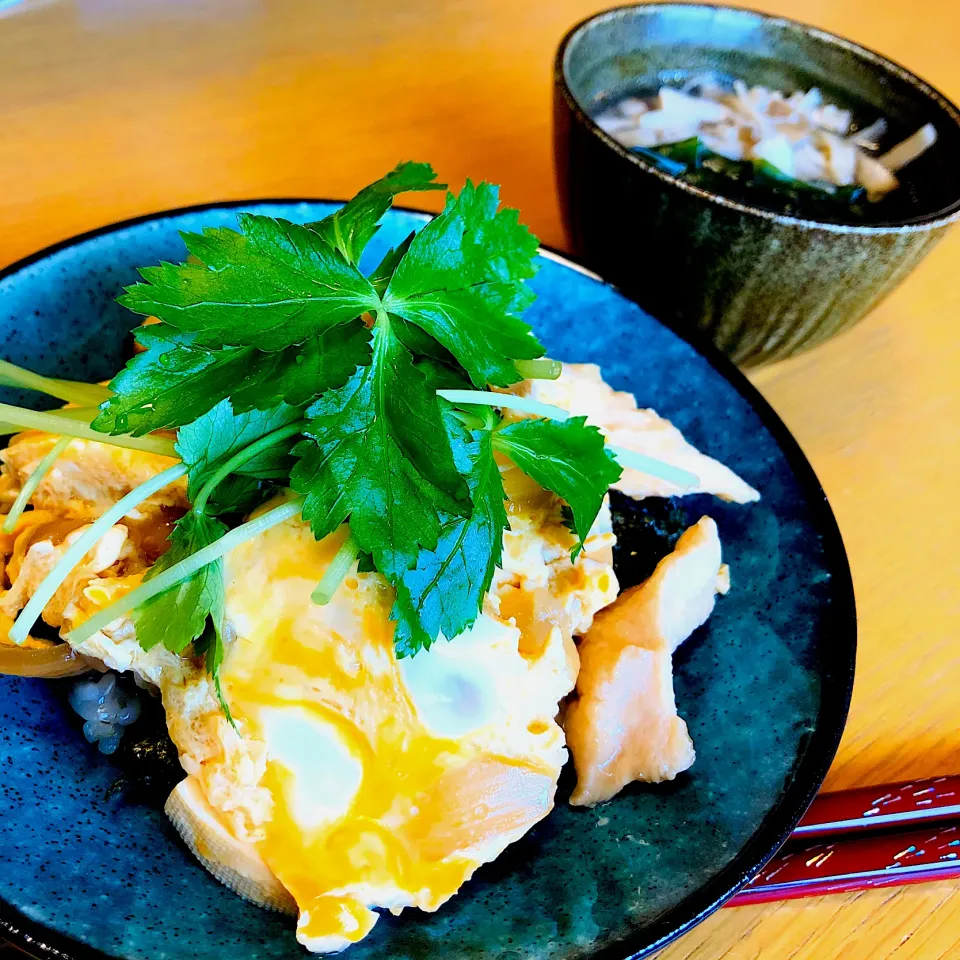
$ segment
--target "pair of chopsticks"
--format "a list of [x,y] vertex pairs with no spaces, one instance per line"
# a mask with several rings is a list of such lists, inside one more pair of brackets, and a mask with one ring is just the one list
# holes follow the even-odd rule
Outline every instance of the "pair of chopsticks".
[[960,879],[960,775],[906,783],[821,794],[815,800],[785,845],[742,891],[728,902],[728,907],[944,879]]

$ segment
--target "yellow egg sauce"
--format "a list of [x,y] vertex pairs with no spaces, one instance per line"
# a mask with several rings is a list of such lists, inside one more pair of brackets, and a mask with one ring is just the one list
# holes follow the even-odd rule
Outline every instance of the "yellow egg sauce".
[[[393,650],[392,591],[376,573],[347,577],[328,606],[316,606],[309,596],[345,537],[342,531],[317,544],[307,526],[291,521],[236,549],[227,559],[227,617],[236,634],[221,672],[224,693],[245,737],[255,737],[267,744],[269,759],[260,785],[269,791],[274,806],[258,846],[260,855],[296,900],[301,912],[299,935],[305,943],[337,938],[352,942],[365,937],[377,919],[367,904],[395,908],[412,905],[432,911],[453,895],[476,868],[550,811],[560,764],[532,754],[509,757],[485,746],[483,730],[449,736],[427,726]],[[553,713],[539,724],[546,735]]]
[[12,538],[13,544],[6,567],[6,574],[11,583],[18,578],[25,557],[31,546],[44,540],[48,541],[55,547],[60,546],[73,531],[87,524],[89,520],[57,517],[51,511],[41,510],[26,511],[20,518],[13,533],[4,535],[4,548]]

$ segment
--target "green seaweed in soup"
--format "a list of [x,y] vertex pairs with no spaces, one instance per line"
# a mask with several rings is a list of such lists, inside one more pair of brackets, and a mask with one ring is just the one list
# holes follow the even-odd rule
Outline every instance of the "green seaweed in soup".
[[[823,221],[876,223],[888,219],[909,219],[918,200],[912,183],[902,183],[897,173],[936,141],[936,131],[929,123],[901,142],[891,137],[886,119],[876,117],[866,126],[859,125],[853,110],[835,105],[815,87],[790,93],[760,85],[749,87],[741,81],[705,73],[674,86],[675,77],[609,99],[595,118],[602,129],[644,160],[666,173],[705,190],[751,206],[759,206],[779,214]],[[881,141],[888,149],[881,153]]]
[[702,189],[751,206],[773,207],[777,213],[809,219],[826,220],[841,218],[865,219],[871,213],[864,188],[857,186],[839,187],[830,192],[783,175],[773,166],[765,162],[733,161],[707,151],[696,137],[679,143],[653,148],[636,147],[631,150],[666,172]]

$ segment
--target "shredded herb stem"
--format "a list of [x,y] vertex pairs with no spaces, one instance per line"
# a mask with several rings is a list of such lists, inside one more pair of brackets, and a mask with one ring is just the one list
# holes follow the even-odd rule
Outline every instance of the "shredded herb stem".
[[549,419],[565,421],[574,415],[559,407],[524,397],[490,392],[455,389],[439,389],[436,394],[453,403],[493,407],[512,410]]
[[9,638],[20,646],[25,642],[31,629],[48,603],[73,569],[107,532],[115,524],[146,499],[186,474],[187,468],[182,464],[177,464],[158,474],[134,489],[100,516],[68,549],[39,585],[30,600],[22,610],[9,633]]
[[562,372],[562,362],[547,358],[514,361],[517,372],[525,379],[557,380]]
[[9,534],[13,533],[20,518],[34,493],[46,475],[71,441],[71,437],[60,437],[50,450],[41,460],[28,477],[6,516],[1,529],[4,534]]
[[99,414],[99,408],[90,406],[84,407],[72,406],[74,407],[65,407],[53,410],[45,411],[48,415],[89,424]]
[[235,547],[269,529],[297,515],[301,509],[301,502],[299,498],[284,503],[254,519],[235,528],[213,543],[171,566],[156,576],[146,581],[110,606],[99,612],[69,633],[65,638],[74,645],[81,643],[103,628],[153,597],[186,579],[208,564],[219,559]]
[[483,417],[467,411],[457,410],[453,410],[452,413],[462,424],[470,430],[482,429],[487,426],[486,422]]
[[57,412],[42,412],[7,404],[0,403],[0,421],[12,425],[18,430],[36,430],[74,438],[98,442],[114,446],[157,454],[177,459],[177,453],[172,439],[155,436],[134,437],[126,435],[120,436],[112,436],[93,430],[88,424],[76,421]]
[[226,477],[270,447],[301,432],[305,422],[301,420],[297,422],[280,428],[266,435],[230,457],[210,478],[202,487],[193,505],[193,509],[198,512],[204,511],[210,497],[219,485]]
[[652,476],[665,480],[682,488],[691,489],[700,486],[700,479],[696,474],[640,453],[617,446],[608,444],[606,448],[612,452],[620,464],[625,468],[634,469]]
[[310,597],[317,605],[325,605],[330,602],[342,582],[356,561],[360,551],[360,546],[352,534],[349,534],[331,561]]
[[102,386],[47,377],[22,368],[7,361],[0,360],[0,385],[18,387],[43,393],[68,402],[76,403],[82,406],[97,406],[112,396],[112,391]]

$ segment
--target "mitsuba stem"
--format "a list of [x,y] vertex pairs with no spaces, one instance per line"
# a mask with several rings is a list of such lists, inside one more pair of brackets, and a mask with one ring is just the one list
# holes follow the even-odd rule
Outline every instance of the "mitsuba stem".
[[[525,397],[481,391],[443,389],[436,391],[438,395],[455,404],[477,405],[507,409],[549,419],[565,421],[575,415],[561,408]],[[691,472],[646,455],[617,446],[607,444],[608,451],[612,452],[621,465],[657,477],[684,489],[691,489],[699,486],[699,477]]]
[[177,463],[134,489],[100,516],[68,549],[39,585],[31,598],[19,615],[9,633],[9,638],[20,646],[25,642],[31,629],[48,603],[73,569],[98,542],[108,530],[146,499],[186,474],[187,467]]
[[41,460],[24,483],[22,487],[2,525],[2,533],[9,534],[14,532],[18,521],[36,490],[46,475],[71,441],[71,437],[61,437]]
[[555,380],[559,378],[562,372],[562,362],[547,358],[529,360],[517,360],[513,362],[521,377],[525,379],[532,379]]
[[219,559],[235,547],[269,529],[297,515],[301,509],[300,498],[287,502],[235,528],[215,542],[173,565],[151,579],[146,581],[110,606],[99,612],[69,633],[65,639],[75,645],[80,644],[97,632],[151,598],[188,578],[206,565]]
[[0,421],[13,427],[17,430],[36,430],[109,445],[167,456],[176,459],[177,455],[173,439],[156,436],[135,437],[129,436],[113,436],[93,430],[88,423],[78,422],[58,412],[42,412],[7,404],[0,403]]
[[306,421],[300,421],[280,428],[266,435],[230,457],[210,478],[202,487],[192,508],[198,512],[203,512],[210,497],[222,481],[232,473],[267,449],[283,440],[299,434]]
[[20,367],[7,361],[0,360],[0,384],[37,391],[62,400],[84,406],[96,406],[113,396],[108,388],[97,385],[46,377]]
[[325,605],[330,602],[343,580],[347,575],[356,561],[360,551],[360,546],[351,533],[349,534],[331,561],[310,597],[317,605]]

